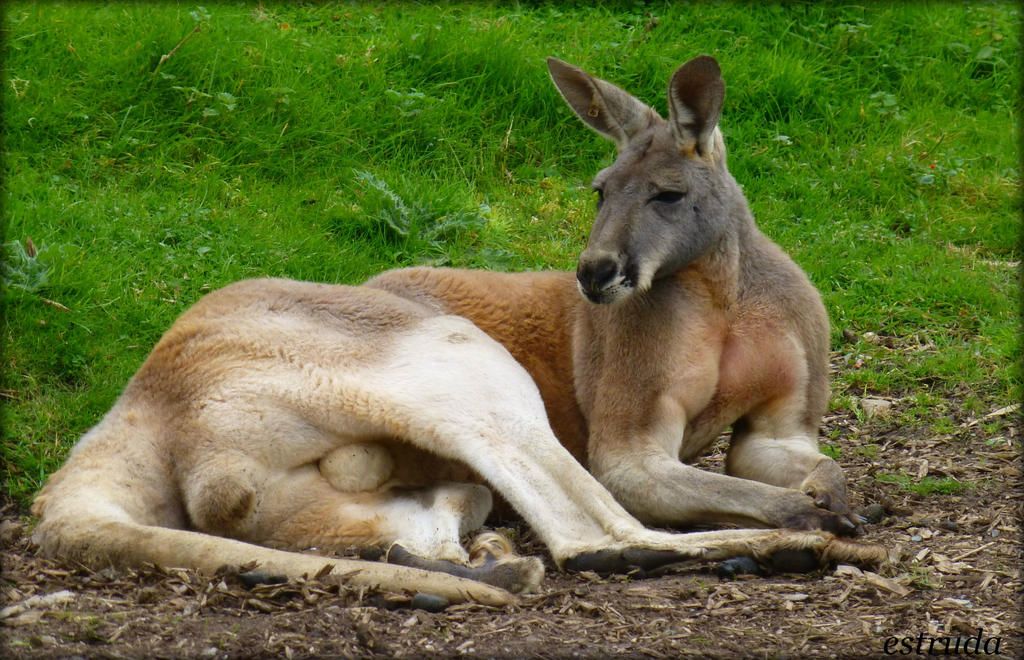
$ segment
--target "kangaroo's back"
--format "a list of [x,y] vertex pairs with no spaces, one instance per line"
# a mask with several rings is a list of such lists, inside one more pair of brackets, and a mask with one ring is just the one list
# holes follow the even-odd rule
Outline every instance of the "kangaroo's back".
[[562,443],[579,462],[586,464],[586,423],[579,409],[574,385],[573,336],[576,318],[583,303],[572,273],[560,271],[508,273],[458,269],[409,268],[384,273],[368,281],[365,286],[380,288],[446,313],[467,318],[506,348],[529,373],[539,388],[553,430]]

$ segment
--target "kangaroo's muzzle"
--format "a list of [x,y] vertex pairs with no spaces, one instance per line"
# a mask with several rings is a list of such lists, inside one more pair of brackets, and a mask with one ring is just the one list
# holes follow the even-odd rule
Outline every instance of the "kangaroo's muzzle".
[[593,251],[589,249],[584,251],[579,260],[577,270],[577,281],[580,292],[591,302],[598,304],[608,304],[619,300],[627,296],[635,286],[624,273],[622,265],[623,260],[621,256],[614,253],[602,251]]

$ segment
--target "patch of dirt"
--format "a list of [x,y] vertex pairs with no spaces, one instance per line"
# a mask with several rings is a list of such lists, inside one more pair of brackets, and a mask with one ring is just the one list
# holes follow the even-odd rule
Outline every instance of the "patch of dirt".
[[[980,655],[1013,658],[1023,655],[1020,515],[1022,511],[1020,438],[1011,412],[1000,412],[984,421],[964,413],[957,431],[942,437],[920,437],[889,418],[862,422],[849,413],[826,417],[826,436],[840,451],[856,507],[873,504],[880,521],[867,525],[864,538],[897,550],[901,560],[874,573],[841,566],[807,575],[718,577],[715,564],[669,566],[652,575],[601,577],[594,574],[560,574],[551,565],[540,593],[524,597],[520,605],[502,610],[464,603],[436,613],[410,608],[408,597],[388,597],[311,580],[247,587],[234,575],[203,576],[190,571],[157,568],[95,572],[40,559],[27,537],[27,524],[10,505],[0,513],[3,558],[0,630],[6,658],[193,658],[534,657],[886,657],[890,655]],[[952,478],[970,486],[955,494],[919,494],[910,488]],[[543,554],[543,548],[520,526],[517,543],[524,553]],[[701,463],[709,469],[720,469],[723,456],[720,450]],[[904,483],[881,481],[875,475],[909,474]]]

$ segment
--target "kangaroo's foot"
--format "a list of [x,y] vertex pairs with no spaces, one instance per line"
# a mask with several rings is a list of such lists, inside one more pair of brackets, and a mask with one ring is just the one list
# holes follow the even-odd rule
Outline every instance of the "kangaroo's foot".
[[425,558],[413,554],[397,543],[389,548],[386,559],[390,563],[439,572],[480,581],[516,593],[536,591],[544,575],[543,563],[536,557],[524,557],[516,554],[507,540],[493,532],[484,532],[476,538],[470,548],[470,561],[468,565],[442,559]]

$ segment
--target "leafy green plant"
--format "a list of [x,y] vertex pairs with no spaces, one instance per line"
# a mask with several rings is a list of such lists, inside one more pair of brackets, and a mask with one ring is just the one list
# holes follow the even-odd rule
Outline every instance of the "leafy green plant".
[[836,445],[832,444],[821,444],[820,449],[821,453],[835,460],[839,459],[842,453],[842,448]]
[[329,227],[342,240],[362,240],[368,242],[367,249],[385,248],[391,259],[398,262],[410,255],[419,255],[415,259],[419,263],[447,264],[458,258],[450,249],[475,231],[483,230],[489,221],[490,209],[486,204],[474,204],[456,187],[409,181],[404,182],[405,191],[399,193],[385,181],[369,171],[354,171],[349,192],[355,201],[349,204],[341,204],[331,217]]
[[871,460],[873,460],[878,457],[879,451],[879,445],[875,443],[869,443],[860,445],[855,449],[855,453],[862,455]]
[[37,258],[34,247],[30,251],[23,243],[15,241],[0,245],[0,280],[5,288],[15,288],[30,293],[38,292],[46,286],[48,279],[48,266]]

